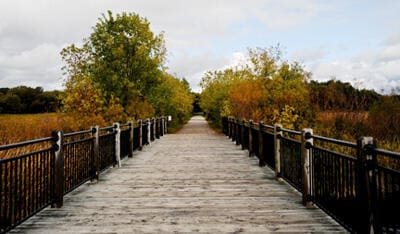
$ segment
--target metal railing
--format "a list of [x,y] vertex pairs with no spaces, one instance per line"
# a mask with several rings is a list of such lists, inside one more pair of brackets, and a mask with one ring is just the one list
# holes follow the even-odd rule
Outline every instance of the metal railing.
[[[135,123],[121,124],[117,123],[112,126],[100,128],[96,126],[88,130],[63,134],[63,131],[54,131],[51,137],[0,146],[0,152],[9,157],[0,160],[0,233],[7,232],[47,206],[62,207],[64,195],[72,191],[87,181],[98,179],[100,173],[113,166],[121,166],[121,159],[133,156],[133,151],[142,149],[143,145],[150,144],[150,140],[163,135],[167,132],[167,121],[165,117],[153,119],[153,124],[148,120],[140,120]],[[153,134],[154,138],[151,138],[151,129],[152,125]],[[157,128],[155,123],[159,123]]]
[[32,151],[27,151],[15,157],[11,157],[0,161],[0,232],[6,231],[12,227],[19,224],[52,203],[54,183],[53,177],[54,173],[54,152],[53,137],[49,137],[28,142],[23,142],[4,146],[0,146],[0,151],[13,151],[21,147],[30,148],[40,148]]
[[254,155],[258,157],[260,166],[266,165],[275,171],[277,178],[282,178],[302,193],[303,204],[308,207],[315,204],[336,220],[348,230],[352,232],[363,233],[369,233],[373,231],[377,233],[400,233],[400,216],[395,214],[400,210],[400,153],[393,152],[377,148],[375,140],[371,137],[362,137],[355,143],[314,135],[311,128],[300,131],[285,129],[279,124],[273,126],[230,118],[222,118],[223,132],[237,144],[241,144],[243,149],[247,149],[250,156]]

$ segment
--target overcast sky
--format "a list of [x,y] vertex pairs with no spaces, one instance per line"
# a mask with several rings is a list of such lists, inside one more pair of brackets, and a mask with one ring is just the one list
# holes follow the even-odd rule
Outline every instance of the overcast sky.
[[149,19],[153,32],[165,32],[169,72],[189,81],[194,90],[199,91],[198,83],[205,71],[225,68],[242,59],[248,48],[275,46],[279,43],[284,50],[286,60],[303,62],[307,70],[313,73],[312,79],[321,81],[333,78],[349,82],[361,88],[389,91],[400,86],[400,0],[341,0],[337,1],[323,0],[179,0],[158,1],[154,0],[37,0],[33,1],[19,0],[0,0],[0,87],[12,87],[23,85],[34,87],[41,86],[46,90],[61,89],[63,81],[61,69],[62,63],[59,53],[62,48],[72,43],[78,43],[88,36],[100,16],[108,10],[118,13],[123,11],[136,13]]

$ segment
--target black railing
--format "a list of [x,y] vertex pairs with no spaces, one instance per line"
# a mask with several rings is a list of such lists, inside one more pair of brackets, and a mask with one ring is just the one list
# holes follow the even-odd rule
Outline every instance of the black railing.
[[116,132],[114,132],[112,128],[111,129],[101,134],[100,132],[99,141],[99,145],[103,146],[99,149],[99,158],[100,172],[101,172],[107,169],[112,166],[115,166],[117,163],[115,155],[116,148],[115,136]]
[[400,154],[391,152],[381,149],[375,149],[374,154],[375,152],[377,158],[376,165],[376,203],[374,205],[377,221],[375,225],[378,232],[395,233],[400,233],[400,216],[396,214],[400,211],[400,162],[399,164]]
[[130,146],[129,148],[130,140],[131,131],[130,127],[127,128],[121,131],[120,139],[121,159],[129,156],[129,154]]
[[251,148],[251,154],[253,154],[259,158],[260,158],[259,149],[259,124],[255,125],[252,123],[251,122],[251,126],[249,130],[251,135],[251,142],[250,140]]
[[290,138],[284,137],[280,137],[280,166],[281,176],[289,183],[299,191],[302,192],[303,190],[303,180],[302,178],[303,168],[301,160],[301,142]]
[[156,125],[155,127],[155,122],[152,118],[150,121],[150,140],[153,141],[155,140],[155,131]]
[[[53,178],[54,170],[54,162],[53,137],[27,142],[23,142],[4,146],[0,146],[0,151],[4,152],[9,151],[9,157],[0,161],[0,232],[4,232],[9,230],[14,227],[52,203],[54,182]],[[13,152],[16,152],[24,146],[24,153],[13,155]],[[35,149],[29,152],[29,148]]]
[[400,153],[393,152],[376,148],[376,144],[372,137],[363,137],[356,143],[313,135],[311,129],[305,129],[301,132],[282,128],[280,125],[271,126],[229,118],[222,118],[223,132],[238,144],[242,144],[242,149],[248,149],[250,154],[258,157],[260,166],[266,165],[275,170],[276,176],[284,179],[302,193],[303,204],[309,206],[314,203],[350,231],[358,233],[369,233],[373,231],[379,233],[400,233],[400,216],[395,214],[400,210]]
[[141,138],[140,134],[141,128],[140,126],[136,126],[135,128],[134,126],[134,140],[133,145],[134,143],[133,150],[139,150],[141,146]]
[[[0,160],[0,233],[7,232],[22,222],[49,205],[56,207],[62,206],[63,196],[88,181],[98,178],[99,173],[112,166],[120,164],[120,159],[127,156],[132,157],[132,151],[141,149],[143,145],[149,143],[147,133],[147,123],[143,125],[140,119],[135,126],[131,123],[101,128],[97,127],[88,130],[64,134],[60,132],[54,132],[52,137],[0,146],[0,156],[4,158]],[[160,136],[166,134],[166,118],[163,117],[159,129],[154,125],[154,136]]]
[[94,138],[91,133],[92,133],[92,130],[85,131],[76,133],[66,134],[64,136],[63,152],[64,156],[64,192],[65,194],[73,190],[79,186],[94,177],[94,173],[93,169],[94,163]]
[[[272,129],[268,127],[270,126],[264,125],[262,125],[261,133],[262,141],[261,145],[262,147],[262,152],[260,152],[262,158],[260,164],[261,166],[266,165],[270,167],[271,169],[275,169],[275,151],[274,138],[273,127]],[[273,130],[272,131],[272,132],[269,131]]]
[[337,152],[328,148],[342,149],[347,148],[351,150],[344,150],[350,152],[355,152],[357,145],[346,142],[314,136],[314,144],[310,155],[311,175],[311,189],[314,203],[329,214],[349,230],[354,232],[362,230],[362,218],[360,214],[362,209],[362,205],[359,194],[360,189],[358,186],[360,183],[357,171],[359,171],[356,154],[351,155]]

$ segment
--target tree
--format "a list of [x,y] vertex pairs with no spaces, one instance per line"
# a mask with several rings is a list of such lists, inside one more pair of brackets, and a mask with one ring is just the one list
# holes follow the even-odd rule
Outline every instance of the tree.
[[162,78],[161,84],[153,88],[149,96],[149,100],[155,108],[155,112],[160,115],[171,115],[174,122],[178,125],[185,123],[190,117],[192,113],[193,107],[192,105],[193,101],[193,97],[190,90],[188,83],[185,79],[180,80],[165,72]]
[[3,113],[14,113],[12,114],[18,113],[22,113],[24,107],[21,102],[21,100],[19,96],[15,94],[6,94],[8,95],[1,96],[0,99],[0,109],[2,112]]
[[220,122],[221,117],[232,115],[239,118],[252,119],[258,121],[262,120],[270,125],[278,122],[283,123],[285,127],[298,128],[305,126],[311,118],[312,112],[310,107],[309,94],[307,82],[309,75],[298,63],[291,63],[281,60],[281,53],[278,47],[272,47],[268,49],[256,48],[258,49],[249,49],[247,60],[235,68],[230,68],[223,71],[208,72],[203,78],[201,84],[203,88],[201,95],[201,106],[206,113],[207,118],[217,123]]
[[201,94],[200,105],[203,110],[205,114],[207,119],[211,121],[214,124],[218,126],[221,124],[221,117],[231,115],[231,108],[229,100],[229,95],[230,89],[234,79],[236,79],[234,75],[235,73],[232,69],[228,69],[224,71],[207,72],[202,79],[200,84],[203,89]]
[[16,113],[20,114],[25,113],[36,113],[51,112],[55,112],[59,110],[61,105],[60,97],[61,93],[60,91],[50,91],[44,92],[43,88],[39,87],[33,88],[25,86],[19,86],[12,88],[1,88],[0,95],[0,113]]
[[369,113],[369,127],[373,135],[379,139],[392,140],[396,142],[400,141],[400,124],[399,126],[400,118],[400,96],[391,95],[389,96],[382,96],[378,102],[373,105]]
[[[98,23],[93,27],[93,31],[88,39],[84,40],[83,47],[78,47],[72,44],[62,50],[61,55],[66,65],[63,69],[68,77],[65,84],[66,88],[66,94],[65,101],[67,109],[80,115],[84,115],[93,109],[96,116],[101,115],[104,121],[109,122],[120,120],[127,116],[139,117],[137,110],[142,110],[143,118],[154,114],[154,108],[148,100],[153,88],[161,84],[166,50],[162,34],[155,35],[150,29],[150,24],[147,20],[134,13],[125,13],[114,15],[109,10],[107,15],[103,14]],[[87,85],[88,92],[94,95],[92,102],[90,95],[83,93],[84,89],[83,85]],[[120,116],[113,110],[121,110]],[[84,98],[87,100],[78,100]]]

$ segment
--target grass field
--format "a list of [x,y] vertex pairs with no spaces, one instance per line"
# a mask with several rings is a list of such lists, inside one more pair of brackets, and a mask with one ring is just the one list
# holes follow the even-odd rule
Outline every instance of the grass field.
[[79,129],[79,126],[72,118],[65,114],[59,113],[45,113],[43,114],[17,114],[13,115],[9,114],[0,115],[0,145],[10,144],[23,141],[41,138],[51,136],[51,132],[55,130],[62,130],[68,132]]

